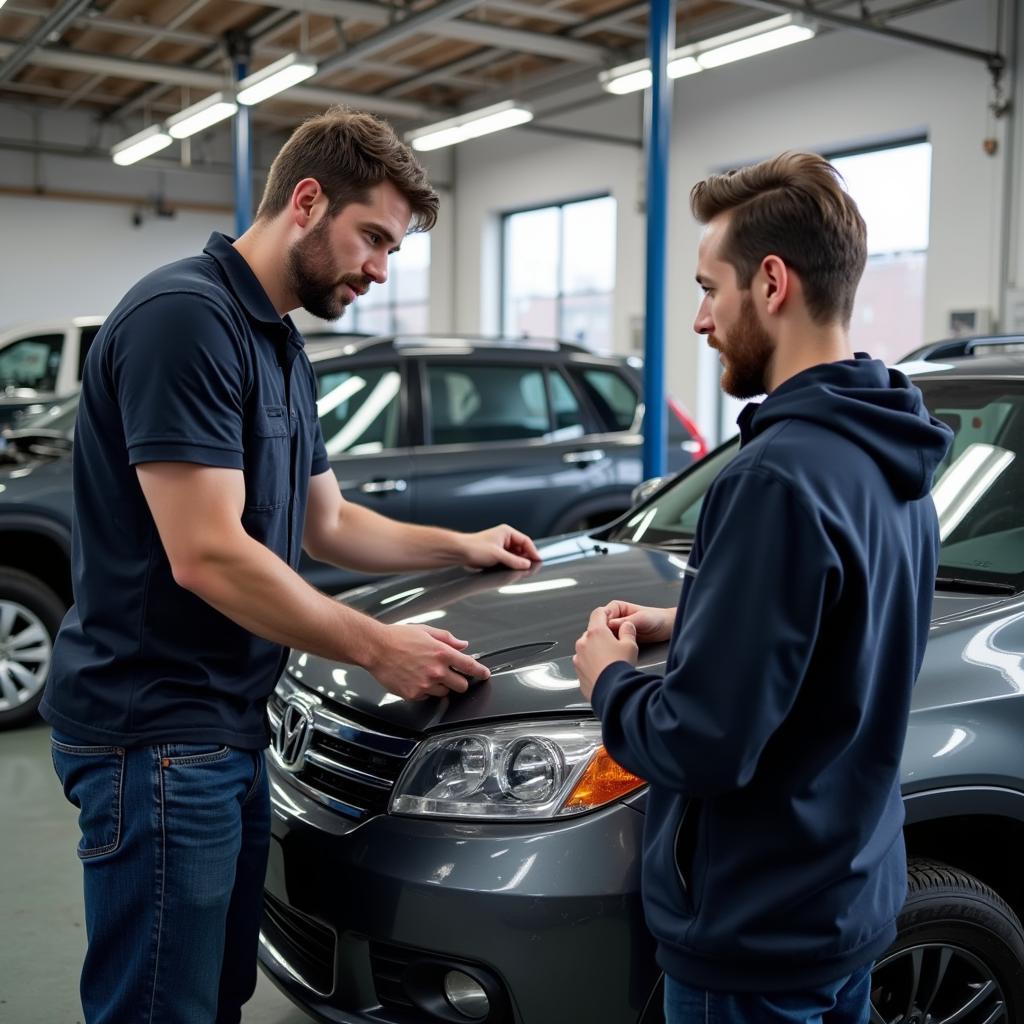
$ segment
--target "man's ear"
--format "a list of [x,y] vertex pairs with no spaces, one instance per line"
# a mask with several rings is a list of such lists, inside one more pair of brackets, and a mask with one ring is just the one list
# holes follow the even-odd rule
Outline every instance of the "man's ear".
[[762,260],[759,270],[760,288],[765,310],[768,314],[773,315],[779,313],[790,294],[793,284],[790,271],[785,263],[779,256],[769,255]]
[[306,228],[314,217],[314,212],[318,204],[326,201],[323,191],[318,181],[314,178],[304,178],[294,187],[289,206],[289,212],[293,221],[297,226]]

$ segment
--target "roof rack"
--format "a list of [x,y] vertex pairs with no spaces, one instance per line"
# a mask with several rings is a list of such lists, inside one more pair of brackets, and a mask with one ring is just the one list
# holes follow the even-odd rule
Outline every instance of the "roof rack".
[[930,361],[1008,351],[1024,346],[1024,335],[990,335],[948,339],[931,343],[915,350],[902,357],[901,363],[920,360]]

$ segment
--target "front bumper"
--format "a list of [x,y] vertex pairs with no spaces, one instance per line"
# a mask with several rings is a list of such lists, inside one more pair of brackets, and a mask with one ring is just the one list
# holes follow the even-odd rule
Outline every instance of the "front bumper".
[[638,884],[643,814],[622,803],[580,818],[538,823],[467,823],[379,815],[356,825],[302,794],[271,766],[274,819],[260,960],[265,972],[290,998],[321,1020],[335,1024],[428,1024],[464,1020],[440,995],[433,1002],[424,995],[437,971],[456,966],[492,982],[497,996],[482,1024],[564,1024],[567,1020],[624,1024],[640,1019],[658,979],[653,943],[644,925]]

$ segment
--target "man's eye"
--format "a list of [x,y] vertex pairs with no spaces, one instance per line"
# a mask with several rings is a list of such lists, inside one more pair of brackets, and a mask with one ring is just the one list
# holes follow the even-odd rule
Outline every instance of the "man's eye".
[[382,240],[381,236],[373,232],[368,232],[368,238],[373,245],[378,245]]

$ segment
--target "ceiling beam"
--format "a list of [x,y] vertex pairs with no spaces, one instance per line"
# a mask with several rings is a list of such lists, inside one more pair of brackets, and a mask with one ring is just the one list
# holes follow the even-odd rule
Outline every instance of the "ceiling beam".
[[810,6],[797,0],[732,0],[744,6],[768,11],[798,13],[824,24],[840,28],[851,29],[937,50],[984,62],[992,73],[1002,72],[1006,66],[1006,59],[1002,54],[991,51],[986,51],[956,43],[896,28],[878,19],[852,17]]
[[[603,48],[555,34],[528,31],[475,21],[453,20],[435,22],[428,31],[433,35],[486,45],[591,64],[601,64],[607,55]],[[366,0],[273,0],[274,5],[280,9],[299,11],[368,24],[389,25],[396,23],[397,10],[383,4],[371,3]],[[415,14],[401,20],[408,21],[421,15]],[[431,8],[421,14],[427,14],[437,8]]]
[[[94,11],[85,11],[77,16],[74,21],[75,27],[85,30],[89,29],[134,37],[149,38],[158,30],[147,23],[109,17]],[[205,46],[214,41],[210,36],[189,30],[160,28],[159,32],[166,41],[198,46]],[[20,0],[9,0],[4,6],[5,13],[19,14],[34,17],[46,17],[52,9]]]
[[351,45],[338,54],[320,62],[314,78],[322,77],[350,67],[361,58],[372,54],[425,31],[432,31],[436,24],[450,20],[478,6],[480,0],[442,0],[432,7],[390,24],[374,34]]
[[[35,65],[118,78],[160,83],[164,85],[183,86],[212,92],[225,87],[229,84],[225,75],[197,68],[66,50],[43,48],[33,52],[31,63]],[[340,103],[408,119],[438,118],[450,113],[419,103],[335,89],[298,85],[288,91],[289,98],[316,106],[327,106]],[[0,40],[0,60],[17,49],[15,43]]]
[[67,25],[71,23],[81,12],[91,4],[93,0],[66,0],[63,4],[53,10],[51,14],[41,22],[29,36],[10,51],[0,65],[0,83],[11,79],[29,61],[37,47],[55,35],[59,36]]

